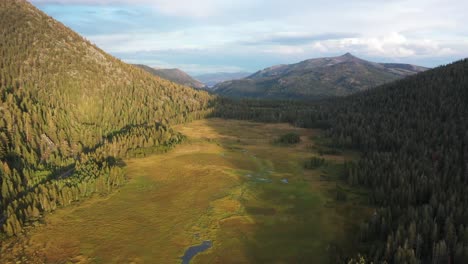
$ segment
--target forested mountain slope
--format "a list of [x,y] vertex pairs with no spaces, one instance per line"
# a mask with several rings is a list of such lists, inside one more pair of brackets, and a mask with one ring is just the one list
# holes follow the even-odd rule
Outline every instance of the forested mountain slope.
[[154,68],[144,65],[138,64],[134,65],[152,74],[159,77],[176,83],[198,89],[202,89],[205,88],[205,85],[192,77],[185,72],[181,70],[176,68],[174,69],[170,69]]
[[316,104],[294,102],[250,101],[237,102],[225,100],[217,112],[217,116],[273,122],[286,121],[300,126],[325,128],[332,139],[333,145],[338,148],[351,147],[360,150],[363,154],[358,164],[350,164],[346,178],[349,184],[366,186],[371,191],[369,199],[378,209],[370,221],[363,223],[361,237],[368,259],[380,263],[385,260],[389,263],[466,263],[468,259],[468,175],[468,59],[438,68],[365,92],[344,98],[339,98]]
[[9,236],[20,232],[23,226],[43,213],[96,193],[106,193],[123,181],[123,171],[117,166],[116,159],[143,152],[155,151],[166,148],[181,140],[182,136],[172,131],[168,125],[204,116],[209,110],[211,98],[207,93],[193,90],[156,77],[131,65],[126,64],[107,54],[60,23],[49,17],[24,0],[1,0],[0,5],[0,215],[0,226]]
[[224,82],[216,85],[213,89],[216,93],[224,96],[237,97],[268,98],[272,99],[305,98],[320,98],[332,96],[342,96],[369,89],[388,82],[394,81],[419,72],[427,70],[427,68],[406,64],[392,64],[376,63],[364,60],[347,53],[341,56],[336,57],[312,59],[303,61],[299,63],[287,65],[279,65],[264,69],[244,79]]

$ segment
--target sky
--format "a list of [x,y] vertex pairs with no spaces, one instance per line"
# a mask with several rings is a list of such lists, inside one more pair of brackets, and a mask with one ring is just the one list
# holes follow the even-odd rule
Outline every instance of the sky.
[[464,0],[29,0],[37,7],[74,30],[107,52],[129,63],[136,63],[165,68],[179,68],[193,75],[218,72],[256,71],[273,65],[293,63],[312,58],[342,55],[349,52],[358,57],[372,61],[408,63],[431,67],[449,63],[468,56],[468,1]]

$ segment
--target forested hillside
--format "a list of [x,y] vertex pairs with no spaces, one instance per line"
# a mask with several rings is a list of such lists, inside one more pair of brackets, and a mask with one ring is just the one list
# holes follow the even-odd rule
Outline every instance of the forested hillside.
[[182,136],[170,129],[169,125],[201,117],[209,113],[212,98],[207,93],[193,90],[153,76],[142,70],[126,64],[107,54],[63,25],[43,13],[24,0],[1,0],[0,5],[0,216],[0,227],[9,236],[19,233],[25,225],[47,212],[96,193],[107,193],[124,181],[124,174],[118,163],[119,158],[164,150],[182,140]]
[[144,65],[138,64],[134,65],[152,74],[159,77],[176,83],[198,89],[202,89],[205,88],[205,85],[199,81],[195,79],[183,71],[179,69],[175,68],[176,69],[170,69],[154,68]]
[[[371,219],[361,224],[360,251],[367,260],[379,263],[466,263],[468,258],[468,129],[468,60],[464,60],[350,96],[317,102],[293,101],[236,100],[217,98],[208,94],[155,77],[141,69],[121,62],[23,0],[0,0],[0,238],[17,235],[48,212],[91,196],[108,194],[126,181],[122,158],[144,156],[150,153],[166,151],[185,137],[171,129],[171,125],[209,116],[270,122],[287,122],[303,127],[325,129],[329,146],[338,149],[354,148],[363,154],[358,162],[347,162],[344,179],[352,186],[364,186],[369,190],[368,201],[377,208]],[[359,82],[363,89],[423,70],[410,65],[372,64],[347,55],[322,61],[306,61],[291,68],[281,66],[253,75],[266,81],[262,84],[272,99],[289,87],[294,89],[291,98],[321,95],[342,95],[354,92],[356,71],[363,77]],[[335,80],[341,86],[332,93],[322,93],[335,85],[329,84],[309,93],[303,87],[314,88],[320,78]],[[335,71],[309,73],[315,64],[331,66]],[[254,92],[264,98],[266,91]],[[343,72],[347,75],[343,78],[335,74]]]
[[465,263],[468,258],[468,174],[468,59],[450,65],[439,68],[365,92],[348,97],[335,99],[316,104],[295,102],[235,101],[224,100],[217,112],[217,116],[271,122],[290,122],[299,126],[324,128],[332,139],[332,145],[337,148],[354,148],[363,152],[359,163],[349,165],[346,179],[350,185],[364,185],[370,190],[369,201],[378,208],[370,221],[362,224],[361,241],[368,260],[391,263]]

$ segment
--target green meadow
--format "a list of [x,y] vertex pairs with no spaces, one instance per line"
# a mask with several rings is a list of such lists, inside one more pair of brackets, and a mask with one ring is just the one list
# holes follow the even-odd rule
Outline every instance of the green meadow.
[[[174,127],[188,137],[187,141],[167,153],[125,161],[129,180],[121,189],[106,197],[96,197],[68,208],[61,209],[43,219],[44,223],[30,230],[22,239],[21,246],[12,246],[12,252],[51,263],[180,263],[185,250],[189,247],[210,240],[214,244],[211,248],[195,256],[191,263],[326,263],[340,252],[344,254],[355,249],[359,223],[373,211],[366,204],[366,194],[364,190],[350,188],[341,179],[344,172],[344,161],[357,159],[356,153],[343,151],[340,155],[324,155],[325,164],[313,170],[304,169],[304,163],[324,150],[320,131],[296,128],[286,124],[266,124],[216,119],[208,119]],[[289,145],[275,144],[275,140],[287,133],[300,134],[301,142]],[[345,193],[346,199],[337,199],[337,189]]]

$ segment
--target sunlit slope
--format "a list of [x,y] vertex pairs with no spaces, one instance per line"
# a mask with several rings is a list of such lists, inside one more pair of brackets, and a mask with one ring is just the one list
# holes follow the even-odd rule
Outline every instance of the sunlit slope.
[[[115,158],[131,149],[156,147],[173,143],[175,134],[167,125],[197,118],[207,113],[211,98],[208,94],[161,79],[133,66],[126,64],[107,54],[71,30],[23,0],[1,0],[0,5],[0,191],[0,226],[10,234],[18,233],[25,224],[45,211],[53,210],[56,204],[62,205],[83,196],[83,191],[73,190],[73,199],[61,201],[64,188],[77,188],[82,179],[71,178],[73,183],[54,183],[58,180],[62,181],[73,174],[76,163],[96,162],[93,172],[84,173],[88,178],[102,174],[110,164],[107,156]],[[41,195],[50,196],[53,206],[46,205]],[[99,147],[102,153],[92,158],[88,157]]]
[[205,85],[199,81],[195,79],[183,71],[177,68],[171,69],[154,68],[144,65],[138,64],[134,65],[156,76],[158,76],[164,79],[169,80],[176,83],[194,88],[199,89],[205,88]]
[[260,71],[244,79],[229,81],[218,84],[214,87],[215,92],[225,96],[234,97],[273,98],[279,99],[292,98],[316,98],[347,95],[361,91],[370,89],[379,85],[393,81],[427,70],[427,68],[406,64],[393,64],[377,63],[363,60],[348,53],[342,56],[334,57],[320,58],[307,60],[294,64],[273,66]]

